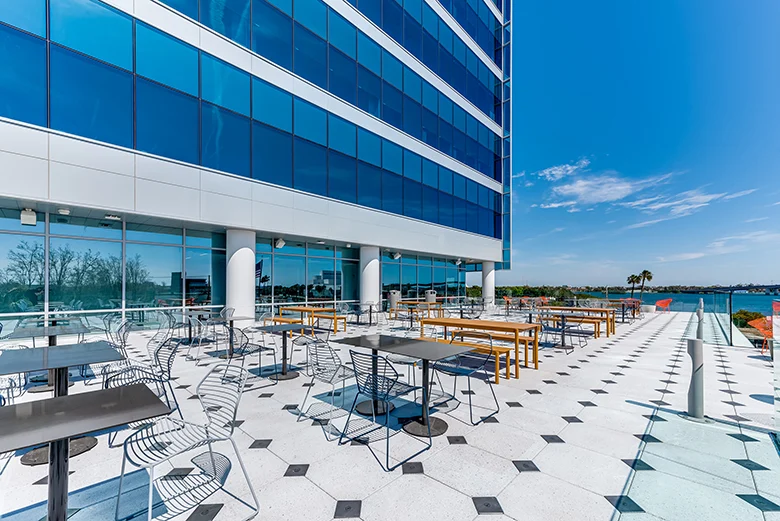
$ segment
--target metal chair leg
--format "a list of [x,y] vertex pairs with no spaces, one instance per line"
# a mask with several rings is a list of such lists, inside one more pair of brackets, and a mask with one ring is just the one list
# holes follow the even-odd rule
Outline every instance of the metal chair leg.
[[296,422],[300,421],[302,416],[304,407],[312,388],[313,388],[314,381],[314,377],[313,376],[309,384],[312,384],[307,387],[307,390],[304,399],[301,404],[299,408],[298,418],[297,418]]
[[150,483],[149,481],[148,502],[148,515],[147,517],[148,521],[152,521],[153,517],[153,497],[154,475],[154,465],[149,468],[149,477]]
[[126,457],[123,450],[123,456],[120,475],[116,505],[115,510],[115,520],[119,519],[118,513],[119,513],[120,502],[122,490],[123,480],[125,472],[126,462]]
[[[339,441],[339,445],[343,445],[345,442],[343,441],[346,433],[348,432],[348,428],[350,420],[357,402],[357,398],[361,395],[358,392],[355,397],[346,421],[344,429],[341,434]],[[346,439],[351,439],[348,435]]]
[[259,501],[257,497],[254,489],[250,480],[245,466],[235,442],[232,437],[229,439],[233,448],[240,465],[243,474],[247,482],[248,487],[252,495],[254,503],[254,513],[247,517],[241,521],[247,521],[255,517],[259,512]]

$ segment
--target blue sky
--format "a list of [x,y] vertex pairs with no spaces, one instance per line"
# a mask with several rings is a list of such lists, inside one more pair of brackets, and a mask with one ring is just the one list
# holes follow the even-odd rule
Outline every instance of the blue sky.
[[513,12],[514,61],[513,66],[513,270],[498,273],[498,284],[624,284],[627,275],[649,268],[655,275],[654,284],[689,284],[780,283],[780,30],[780,2],[773,0],[661,0],[657,1],[621,0],[517,0]]

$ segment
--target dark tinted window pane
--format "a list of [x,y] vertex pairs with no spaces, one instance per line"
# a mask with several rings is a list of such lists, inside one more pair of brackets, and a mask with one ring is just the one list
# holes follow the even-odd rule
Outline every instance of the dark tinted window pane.
[[223,233],[218,233],[193,229],[186,229],[185,244],[189,246],[194,246],[210,248],[226,248],[226,235]]
[[252,108],[253,118],[281,129],[287,132],[292,132],[293,96],[289,93],[256,78],[253,78],[252,94],[253,104]]
[[403,95],[400,90],[393,87],[388,82],[383,82],[382,113],[382,119],[389,124],[399,129],[403,129],[403,116],[402,112],[403,102]]
[[[385,82],[390,84],[399,90],[403,90],[403,66],[401,62],[385,50],[382,51],[382,77]],[[395,0],[388,0],[388,3],[393,3]]]
[[453,184],[453,172],[443,167],[439,167],[439,189],[445,193],[452,194]]
[[328,123],[329,147],[352,157],[356,157],[357,152],[356,150],[357,146],[356,125],[329,113],[328,118]]
[[24,1],[5,1],[0,4],[0,21],[22,29],[45,38],[46,32],[46,0],[26,0]]
[[305,296],[304,292],[306,285],[306,258],[276,254],[274,258],[273,272],[274,298],[276,302],[301,302],[305,301]]
[[115,221],[109,221],[72,216],[50,222],[49,228],[52,235],[63,235],[90,238],[113,239],[120,240],[122,237],[122,223]]
[[361,161],[365,161],[377,166],[381,166],[382,157],[381,152],[382,141],[380,137],[359,127],[358,130],[358,157]]
[[252,49],[267,58],[288,70],[292,69],[292,40],[293,24],[292,19],[286,16],[262,0],[254,0],[253,7]]
[[378,26],[381,27],[382,26],[381,19],[381,2],[374,0],[358,0],[358,6],[359,10],[363,13],[372,21]]
[[454,227],[462,230],[466,230],[467,215],[466,214],[466,201],[462,199],[455,197],[453,200],[453,225]]
[[292,160],[293,154],[292,135],[259,123],[253,123],[252,178],[288,187],[292,187]]
[[[182,248],[178,247],[137,244],[130,244],[126,245],[126,307],[181,306],[180,299],[182,293]],[[178,242],[181,243],[181,235]]]
[[327,195],[327,149],[323,147],[295,137],[294,188],[323,196]]
[[[358,38],[358,62],[377,75],[382,75],[382,70],[381,66],[382,60],[382,51],[380,46],[363,33],[359,31]],[[369,3],[379,5],[379,3],[374,0],[368,0]]]
[[132,78],[131,74],[53,45],[51,49],[51,126],[55,129],[94,139],[131,148],[133,143],[132,134]]
[[417,181],[421,181],[422,177],[422,158],[415,153],[405,150],[404,151],[404,158],[403,173],[405,177]]
[[249,47],[249,35],[250,3],[246,0],[200,0],[200,22],[245,47]]
[[136,23],[136,73],[194,96],[198,96],[198,50],[141,22]]
[[382,155],[382,165],[384,169],[402,175],[403,173],[403,149],[399,146],[387,140],[383,140]]
[[308,262],[307,297],[310,302],[325,301],[332,301],[334,297],[334,286],[335,280],[334,263],[334,259],[325,259],[309,258]]
[[185,279],[185,285],[186,305],[190,306],[215,305],[224,304],[225,296],[226,257],[224,251],[204,250],[187,248],[185,255],[186,270]]
[[404,183],[404,215],[419,219],[422,217],[422,195],[420,183],[405,178]]
[[356,202],[357,195],[356,190],[356,160],[352,158],[334,151],[330,151],[329,155],[328,174],[328,195],[333,198],[349,202]]
[[433,188],[438,188],[439,177],[438,170],[438,165],[427,159],[423,159],[423,168],[422,181],[424,184]]
[[365,206],[377,209],[382,209],[381,199],[382,187],[382,171],[378,168],[363,162],[358,162],[358,203]]
[[245,72],[225,62],[205,53],[201,53],[202,96],[204,100],[247,116],[250,116],[250,76]]
[[323,88],[327,88],[327,43],[323,40],[297,23],[295,25],[295,41],[294,72],[315,84]]
[[250,143],[250,120],[222,108],[203,102],[202,107],[202,164],[211,168],[244,176],[250,176],[250,163],[249,159]]
[[355,105],[357,93],[357,73],[355,61],[331,46],[329,48],[329,91],[340,98]]
[[422,59],[422,26],[406,13],[404,16],[404,39],[403,44],[405,48],[415,56]]
[[47,126],[46,103],[46,45],[44,41],[4,26],[0,26],[0,116],[43,126]]
[[436,190],[427,186],[422,186],[423,194],[422,219],[432,223],[437,223],[439,219],[439,213],[438,198],[439,192]]
[[323,145],[327,145],[327,112],[299,98],[295,98],[294,107],[295,135],[299,136]]
[[382,15],[382,27],[388,35],[398,42],[403,42],[403,8],[394,0],[385,0],[381,3],[383,4]]
[[329,39],[330,43],[355,60],[357,57],[357,31],[355,27],[345,19],[338,14],[334,10],[329,10]]
[[270,4],[275,6],[282,11],[292,17],[293,11],[293,0],[268,0]]
[[116,10],[97,0],[50,0],[50,35],[52,40],[78,51],[132,71],[133,44],[132,35],[132,18]]
[[127,223],[126,228],[126,238],[128,241],[149,242],[177,245],[181,245],[183,240],[183,234],[181,228],[164,227],[160,226],[131,223]]
[[160,0],[164,3],[172,7],[176,10],[195,20],[199,19],[198,18],[198,0]]
[[402,215],[403,213],[403,178],[388,171],[383,171],[382,176],[382,209],[386,211]]
[[198,99],[138,77],[136,85],[136,148],[143,151],[191,163],[198,164],[198,142],[199,132]]
[[358,65],[358,100],[357,105],[365,111],[377,117],[381,117],[380,109],[381,89],[381,82],[380,78],[363,67]]
[[404,109],[403,118],[403,130],[410,135],[421,140],[422,136],[422,114],[420,104],[414,101],[405,95],[403,105]]
[[327,39],[327,6],[320,0],[296,0],[294,3],[294,19],[315,33],[323,39]]

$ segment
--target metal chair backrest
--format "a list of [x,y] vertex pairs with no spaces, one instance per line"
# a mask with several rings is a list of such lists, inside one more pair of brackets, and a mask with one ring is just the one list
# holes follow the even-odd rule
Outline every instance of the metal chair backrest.
[[176,340],[169,338],[163,342],[155,349],[153,358],[152,358],[155,368],[159,373],[163,381],[169,381],[171,377],[172,367],[177,352],[181,344],[181,340]]
[[234,316],[235,310],[235,308],[228,307],[224,307],[220,312],[220,317],[226,319],[230,318]]
[[342,361],[335,351],[331,347],[327,341],[322,341],[315,338],[310,338],[306,346],[309,363],[315,376],[319,374],[331,374],[342,365]]
[[232,329],[233,339],[233,352],[236,353],[236,352],[240,353],[246,349],[250,342],[249,336],[241,329],[237,327],[230,328],[229,326],[225,326],[229,334]]
[[237,365],[219,364],[212,369],[201,381],[196,388],[199,399],[209,422],[208,430],[220,438],[229,438],[233,433],[236,416],[242,393],[249,373],[243,368]]
[[133,323],[127,320],[123,320],[119,325],[114,335],[114,339],[116,344],[123,350],[127,347],[129,334],[132,328]]
[[[353,367],[359,392],[363,394],[376,395],[379,399],[383,399],[388,395],[399,378],[399,374],[386,358],[378,355],[357,352],[350,349],[350,356],[353,363]],[[376,372],[373,371],[376,366]]]
[[[489,348],[489,351],[472,351],[466,354],[458,355],[451,359],[447,359],[452,363],[456,363],[459,367],[467,367],[471,369],[481,369],[493,355],[493,339],[491,334],[487,332],[478,332],[470,331],[469,335],[473,337],[478,337],[487,339]],[[455,336],[450,339],[450,345],[459,337]],[[472,363],[463,363],[467,360]]]

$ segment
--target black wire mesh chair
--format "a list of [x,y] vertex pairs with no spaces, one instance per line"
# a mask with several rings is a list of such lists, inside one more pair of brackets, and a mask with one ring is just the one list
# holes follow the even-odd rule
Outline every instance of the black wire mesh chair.
[[207,455],[211,462],[207,469],[215,478],[222,472],[217,463],[220,455],[213,451],[213,444],[219,442],[229,442],[232,446],[253,499],[252,513],[242,521],[254,518],[259,511],[259,502],[233,437],[236,415],[249,372],[245,369],[236,365],[220,364],[209,371],[197,386],[196,392],[207,419],[207,424],[197,424],[169,417],[161,418],[149,426],[131,435],[125,440],[123,457],[115,515],[118,520],[123,478],[127,462],[136,467],[149,469],[148,520],[152,520],[154,472],[155,467],[179,455],[201,447],[207,447]]
[[[241,362],[241,367],[244,367],[247,356],[257,354],[259,367],[258,368],[260,378],[263,374],[263,355],[267,353],[271,353],[273,357],[273,368],[277,363],[276,350],[272,347],[268,347],[260,343],[253,342],[243,329],[236,327],[232,328],[228,327],[229,333],[233,335],[233,353],[232,357],[228,357],[229,366],[235,358],[240,358]],[[277,380],[271,379],[273,385],[278,384]]]
[[[315,382],[318,381],[330,386],[330,407],[327,412],[327,418],[322,418],[323,414],[309,415],[305,416],[326,423],[325,433],[327,441],[331,441],[336,438],[331,436],[333,413],[336,409],[344,407],[346,381],[355,376],[354,370],[342,364],[340,358],[327,341],[309,337],[309,341],[306,343],[307,357],[309,361],[307,368],[312,375],[304,399],[299,408],[298,421],[303,417],[304,407]],[[341,383],[341,405],[336,408],[335,401],[336,392],[335,386]]]
[[[385,459],[384,463],[372,450],[373,455],[383,469],[388,472],[393,470],[412,459],[431,447],[432,443],[429,423],[427,441],[422,449],[394,465],[390,466],[390,401],[423,389],[399,381],[399,374],[388,360],[382,356],[357,352],[350,349],[350,355],[352,362],[358,390],[353,401],[347,420],[339,440],[339,444],[346,443],[345,439],[350,441],[355,440],[365,443],[366,436],[385,427]],[[349,428],[358,400],[361,396],[368,398],[372,406],[372,422],[377,425],[366,430],[360,430],[357,437],[351,435]],[[379,404],[384,406],[384,424],[377,424],[376,417],[376,411]]]
[[[435,362],[432,367],[433,373],[441,389],[445,389],[439,375],[443,374],[454,377],[453,392],[443,400],[434,402],[434,406],[439,406],[454,399],[460,403],[457,397],[457,377],[463,377],[467,378],[467,392],[469,407],[469,418],[472,425],[477,425],[498,413],[500,408],[493,386],[493,378],[488,372],[486,367],[489,360],[493,355],[493,344],[492,335],[484,332],[484,337],[488,342],[489,350],[474,351]],[[495,410],[486,416],[482,416],[479,421],[474,421],[471,379],[476,376],[482,372],[483,379],[489,386],[495,405]],[[450,343],[454,342],[456,337],[452,337]],[[476,332],[470,332],[471,335],[476,335]]]
[[[0,405],[12,405],[17,397],[21,397],[24,393],[29,380],[27,373],[15,373],[7,375],[0,375]],[[30,347],[23,345],[7,345],[0,348],[0,352],[18,349],[27,349]]]

